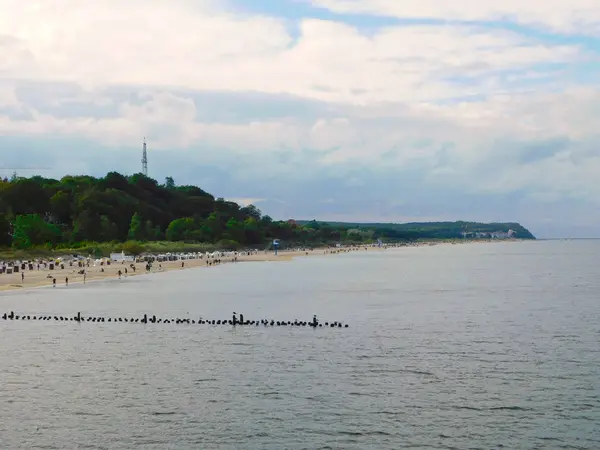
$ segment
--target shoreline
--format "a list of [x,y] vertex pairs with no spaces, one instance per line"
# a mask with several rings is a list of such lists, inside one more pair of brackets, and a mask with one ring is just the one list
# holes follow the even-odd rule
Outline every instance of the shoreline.
[[[0,294],[18,291],[27,291],[36,289],[53,288],[53,278],[56,278],[56,288],[64,289],[71,285],[80,286],[85,284],[119,279],[118,270],[123,272],[121,278],[127,278],[145,275],[154,275],[179,270],[184,270],[204,268],[211,268],[224,265],[248,262],[272,262],[291,261],[296,258],[300,257],[319,256],[341,254],[357,251],[365,251],[362,247],[360,250],[352,249],[345,249],[341,251],[332,251],[328,249],[316,249],[312,251],[280,251],[277,256],[273,252],[250,255],[237,256],[237,260],[230,258],[221,258],[221,263],[216,263],[212,260],[202,259],[191,259],[171,261],[156,262],[151,271],[145,271],[145,263],[135,263],[136,270],[132,272],[129,262],[125,263],[114,262],[110,265],[98,266],[91,266],[86,269],[86,277],[76,272],[82,269],[75,266],[68,266],[63,269],[48,270],[43,268],[10,274],[0,274]],[[21,273],[24,273],[24,282],[21,281]],[[65,281],[68,276],[68,286]],[[49,274],[52,278],[48,278]]]
[[[136,271],[132,272],[129,263],[115,263],[103,266],[91,266],[86,269],[86,277],[76,272],[81,268],[68,266],[63,269],[38,269],[24,271],[24,282],[20,281],[22,272],[10,274],[0,274],[0,294],[18,291],[27,291],[36,289],[53,288],[52,278],[56,278],[56,287],[63,289],[73,285],[80,287],[85,284],[119,279],[118,270],[123,271],[123,278],[135,277],[142,275],[154,275],[173,271],[203,268],[210,268],[227,264],[250,262],[278,262],[285,261],[289,262],[300,257],[336,255],[350,253],[370,251],[382,252],[389,249],[398,249],[414,247],[426,247],[442,245],[501,242],[521,242],[519,241],[469,241],[434,241],[420,242],[407,246],[392,246],[380,248],[379,247],[363,246],[336,249],[328,248],[320,248],[312,250],[282,250],[276,255],[272,252],[238,256],[236,260],[229,258],[222,258],[222,262],[218,264],[214,263],[209,265],[207,259],[193,259],[159,262],[148,272],[144,269],[145,263],[135,263]],[[69,281],[67,287],[66,282],[67,276]],[[128,269],[126,274],[124,269]]]

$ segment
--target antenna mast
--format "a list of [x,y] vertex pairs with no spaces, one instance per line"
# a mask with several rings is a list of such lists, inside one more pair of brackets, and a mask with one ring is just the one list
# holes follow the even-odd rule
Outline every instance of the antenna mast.
[[144,136],[143,145],[143,153],[141,163],[142,161],[142,172],[144,176],[148,176],[148,165],[147,150],[147,146],[145,137]]

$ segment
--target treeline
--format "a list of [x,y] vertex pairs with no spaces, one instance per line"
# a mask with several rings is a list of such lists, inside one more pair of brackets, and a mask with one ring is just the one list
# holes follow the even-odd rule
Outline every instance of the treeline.
[[362,236],[349,234],[343,229],[327,226],[300,226],[292,221],[275,221],[252,205],[244,207],[214,196],[195,186],[178,186],[170,176],[162,184],[141,174],[126,176],[112,171],[101,178],[86,176],[66,176],[59,180],[37,176],[26,178],[14,176],[10,179],[0,180],[0,246],[24,249],[40,246],[51,248],[75,248],[88,242],[163,241],[217,243],[226,248],[249,247],[264,247],[275,239],[280,239],[284,245],[321,245],[325,243],[344,241],[363,242]]
[[[533,234],[519,223],[485,223],[457,221],[455,222],[438,222],[404,223],[400,224],[392,223],[361,223],[339,222],[327,222],[323,224],[331,227],[349,230],[355,233],[370,233],[375,237],[395,241],[405,241],[446,239],[475,238],[479,237],[485,238],[487,234],[501,232],[507,233],[512,230],[516,239],[535,239]],[[305,226],[314,223],[309,221],[298,221],[298,224]]]
[[314,246],[332,243],[370,243],[381,239],[387,241],[410,241],[420,239],[449,239],[460,238],[463,231],[488,230],[493,231],[513,229],[519,238],[534,238],[529,231],[517,224],[476,224],[463,222],[410,224],[370,224],[328,223],[313,221],[275,221],[252,205],[243,207],[236,203],[216,198],[198,187],[186,185],[179,186],[168,176],[163,184],[141,174],[126,176],[113,171],[101,178],[86,176],[66,176],[59,180],[37,176],[26,178],[14,176],[10,179],[0,180],[0,246],[27,249],[42,246],[49,248],[77,248],[92,242],[141,242],[168,241],[216,244],[224,248],[254,247],[265,248],[275,239],[280,239],[284,246],[298,245]]

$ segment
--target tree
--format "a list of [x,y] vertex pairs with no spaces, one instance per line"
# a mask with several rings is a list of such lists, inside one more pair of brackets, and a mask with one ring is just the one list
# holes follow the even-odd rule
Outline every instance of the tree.
[[244,243],[246,239],[245,240],[244,223],[240,222],[233,218],[230,218],[226,224],[226,234],[229,239],[240,243]]
[[[126,176],[116,172],[111,172],[100,178],[84,175],[68,175],[59,180],[38,176],[27,178],[14,176],[9,180],[0,180],[0,246],[13,244],[12,235],[16,232],[16,246],[38,245],[60,241],[80,244],[84,241],[102,242],[135,240],[142,241],[168,239],[217,243],[222,242],[259,246],[275,238],[282,239],[289,245],[314,243],[361,242],[382,238],[388,241],[451,238],[460,236],[463,231],[489,233],[512,230],[520,238],[536,239],[518,223],[496,223],[488,224],[460,222],[419,223],[409,224],[376,224],[366,225],[317,222],[295,222],[275,221],[253,205],[242,206],[222,198],[216,198],[199,187],[189,185],[177,186],[172,177],[167,177],[164,185],[142,174]],[[22,216],[17,227],[17,216]]]
[[3,194],[4,200],[12,209],[16,215],[33,214],[38,214],[42,215],[50,211],[50,204],[48,192],[38,183],[32,179],[22,178],[18,178],[9,184],[8,188]]
[[166,236],[169,241],[183,241],[189,238],[189,235],[195,228],[194,220],[191,218],[181,218],[175,220],[170,223],[166,231]]
[[247,206],[242,208],[241,209],[240,211],[246,215],[251,217],[257,220],[257,221],[261,219],[262,212],[261,214],[261,212],[255,205],[251,204]]
[[73,229],[72,238],[74,242],[87,241],[102,241],[102,221],[97,215],[87,210],[85,210],[79,214],[73,222]]
[[114,241],[118,240],[119,236],[119,231],[117,225],[111,221],[109,217],[105,215],[100,217],[101,239],[103,241]]
[[147,220],[144,224],[144,240],[152,241],[158,239],[155,235],[156,229],[153,224],[151,220]]
[[0,246],[10,246],[12,242],[11,225],[6,214],[0,214]]
[[142,220],[139,214],[137,212],[133,214],[131,219],[128,234],[128,238],[132,240],[142,240],[144,237],[144,229],[142,226]]
[[225,228],[220,219],[221,215],[213,211],[202,223],[202,228],[209,241],[214,242],[218,241],[222,236],[224,229]]
[[52,214],[60,223],[64,223],[66,224],[70,222],[72,212],[72,208],[71,206],[72,200],[71,196],[68,191],[59,191],[50,198],[50,209]]
[[54,245],[59,241],[61,234],[60,229],[55,225],[47,223],[37,214],[30,214],[26,215],[21,215],[17,216],[14,225],[13,239],[12,243],[14,247],[22,249],[32,248],[32,246],[46,244]]
[[264,240],[264,236],[260,229],[260,225],[255,217],[248,217],[243,224],[244,228],[245,242],[249,244],[255,245],[260,244]]
[[117,189],[123,191],[127,191],[129,187],[129,183],[126,177],[116,172],[109,172],[104,178],[104,184],[107,189]]

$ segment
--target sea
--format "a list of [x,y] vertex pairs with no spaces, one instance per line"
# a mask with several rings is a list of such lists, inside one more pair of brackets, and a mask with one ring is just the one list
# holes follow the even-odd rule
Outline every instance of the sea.
[[0,321],[0,449],[345,449],[600,449],[600,240],[571,240],[467,244],[365,251],[345,254],[303,257],[289,262],[249,262],[63,287],[0,294],[0,312],[14,310],[16,314],[121,317],[141,317],[145,312],[165,318],[230,319],[234,311],[247,319],[312,320],[344,322],[348,328],[222,326],[167,324]]

